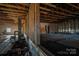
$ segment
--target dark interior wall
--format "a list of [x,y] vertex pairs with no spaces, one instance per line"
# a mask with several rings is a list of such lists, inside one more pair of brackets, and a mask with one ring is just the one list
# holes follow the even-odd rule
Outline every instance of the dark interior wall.
[[49,23],[49,31],[52,32],[57,32],[58,31],[57,26],[57,24],[53,23]]

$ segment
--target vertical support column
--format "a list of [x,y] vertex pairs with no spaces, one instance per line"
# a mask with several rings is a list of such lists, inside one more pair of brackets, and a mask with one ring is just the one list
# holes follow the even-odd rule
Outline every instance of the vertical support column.
[[18,40],[20,40],[21,31],[22,27],[21,20],[22,20],[20,16],[18,19]]
[[26,19],[26,30],[29,35],[29,14],[27,14]]
[[23,18],[21,22],[22,24],[22,30],[20,31],[24,32],[24,20]]
[[75,24],[75,31],[78,32],[78,19],[76,17]]
[[32,40],[36,45],[40,44],[40,13],[39,4],[33,3],[31,5],[30,3],[29,14],[29,35]]
[[23,32],[27,32],[27,21],[26,16],[24,16],[23,23]]
[[77,32],[79,32],[79,20],[77,18]]

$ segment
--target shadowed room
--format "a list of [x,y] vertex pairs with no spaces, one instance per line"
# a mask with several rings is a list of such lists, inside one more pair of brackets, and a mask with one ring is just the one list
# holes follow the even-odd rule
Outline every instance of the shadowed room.
[[77,3],[0,3],[0,56],[79,56],[79,4]]

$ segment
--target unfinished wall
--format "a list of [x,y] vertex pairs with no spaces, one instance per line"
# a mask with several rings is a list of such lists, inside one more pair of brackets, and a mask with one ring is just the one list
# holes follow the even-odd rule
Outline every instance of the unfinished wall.
[[68,32],[72,33],[79,32],[79,20],[77,19],[68,19],[66,20],[62,21],[64,22],[58,23],[49,23],[50,32]]
[[59,32],[71,32],[72,33],[79,32],[79,20],[77,19],[70,19],[68,20],[63,22],[59,24],[58,28]]
[[41,33],[45,33],[46,32],[45,27],[45,26],[49,24],[47,23],[40,23],[40,31]]
[[11,32],[9,33],[5,33],[8,34],[13,34],[15,33],[13,32],[18,30],[17,25],[17,24],[5,23],[3,24],[1,24],[0,27],[0,33],[7,31],[6,30],[6,28],[11,28]]
[[53,23],[40,23],[40,31],[41,33],[45,33],[46,31],[45,25],[46,27],[46,25],[49,26],[49,32],[57,32],[58,31],[57,26],[57,24]]
[[57,32],[58,31],[57,26],[57,24],[53,23],[49,23],[49,31],[52,32]]

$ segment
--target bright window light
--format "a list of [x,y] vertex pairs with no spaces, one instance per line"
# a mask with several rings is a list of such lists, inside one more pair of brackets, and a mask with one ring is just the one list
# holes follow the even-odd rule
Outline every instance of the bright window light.
[[11,32],[11,28],[7,28],[6,30],[7,32]]

